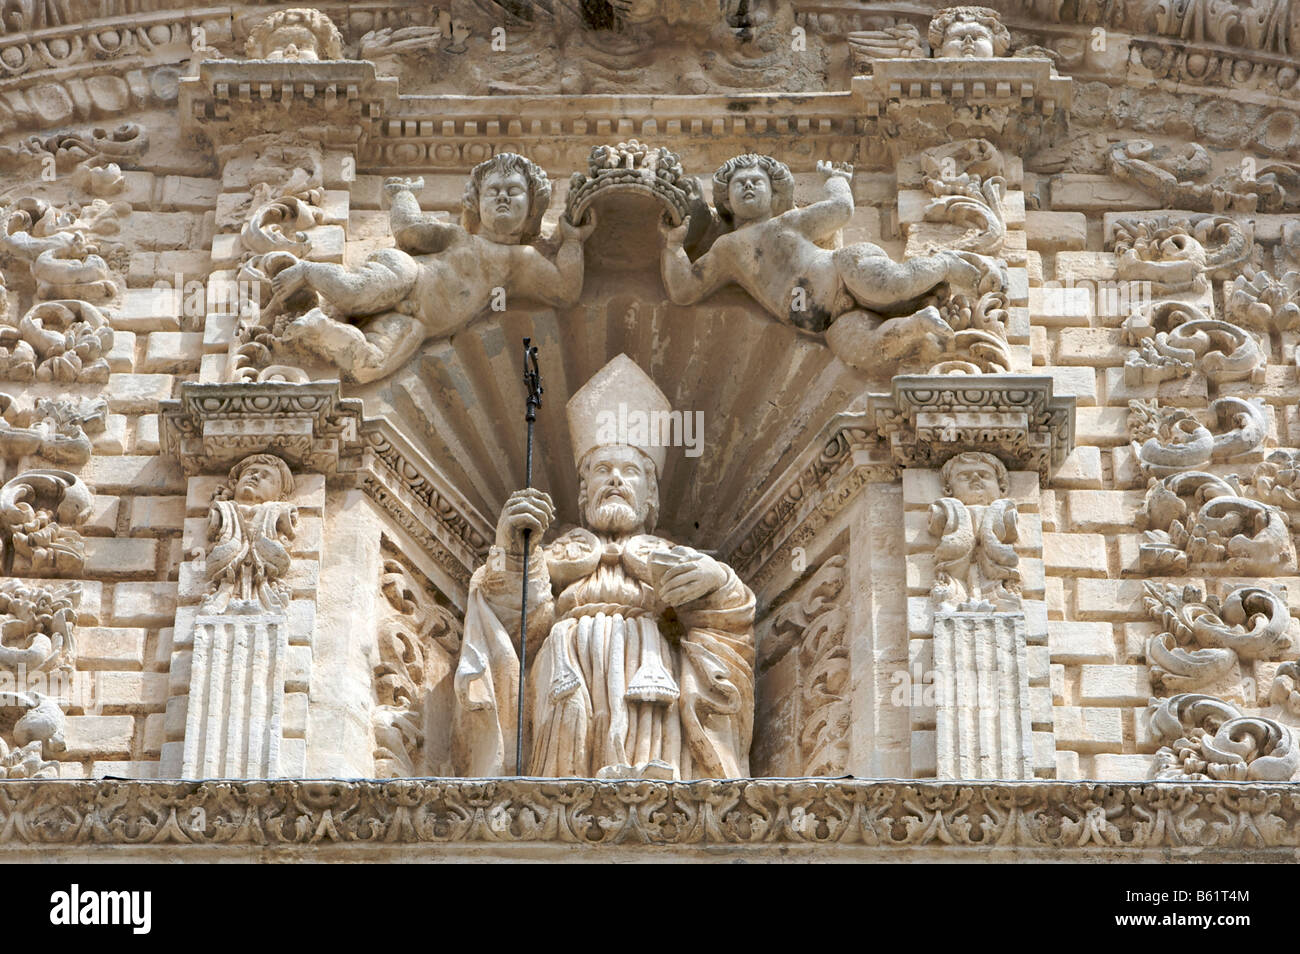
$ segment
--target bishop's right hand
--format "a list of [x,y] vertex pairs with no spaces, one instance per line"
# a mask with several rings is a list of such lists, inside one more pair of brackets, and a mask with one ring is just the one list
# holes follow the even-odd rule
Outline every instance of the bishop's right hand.
[[514,492],[506,502],[497,524],[496,545],[514,555],[523,556],[523,531],[531,530],[531,543],[538,544],[554,519],[555,509],[549,494],[533,488],[526,488]]

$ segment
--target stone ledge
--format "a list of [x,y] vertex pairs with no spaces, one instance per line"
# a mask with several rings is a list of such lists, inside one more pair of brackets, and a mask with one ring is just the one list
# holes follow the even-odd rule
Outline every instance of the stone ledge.
[[774,779],[667,782],[522,779],[405,779],[386,781],[289,780],[273,781],[0,781],[0,857],[10,860],[40,847],[43,861],[59,860],[48,848],[67,849],[68,858],[120,859],[121,848],[169,846],[200,861],[274,854],[309,845],[357,860],[421,851],[510,856],[532,846],[637,853],[658,847],[694,851],[745,847],[747,854],[783,856],[788,846],[816,847],[839,858],[929,860],[931,849],[950,861],[954,851],[984,860],[1026,858],[1040,852],[1056,860],[1164,860],[1183,855],[1205,860],[1275,860],[1300,857],[1300,786],[1293,783],[1169,782],[964,782]]

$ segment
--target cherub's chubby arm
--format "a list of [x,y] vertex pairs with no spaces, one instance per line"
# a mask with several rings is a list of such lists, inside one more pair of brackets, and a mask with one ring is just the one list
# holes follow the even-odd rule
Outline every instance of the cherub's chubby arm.
[[851,185],[852,169],[851,164],[819,161],[816,169],[823,177],[828,198],[802,208],[790,210],[781,216],[781,222],[795,228],[812,241],[821,241],[849,224],[855,208]]
[[726,243],[721,240],[692,264],[683,246],[691,221],[689,217],[676,227],[661,221],[660,230],[663,241],[661,256],[661,270],[663,283],[671,301],[679,305],[694,304],[707,297],[732,279],[720,254]]
[[584,277],[584,243],[596,226],[595,211],[589,210],[583,225],[574,225],[562,216],[557,226],[561,241],[553,263],[532,246],[521,246],[513,267],[509,287],[513,291],[552,306],[567,307],[576,304],[581,294]]
[[422,211],[414,194],[425,186],[422,177],[411,178],[391,177],[385,180],[384,189],[390,200],[390,226],[397,248],[412,254],[428,254],[441,252],[457,239],[468,235],[463,227],[438,216]]

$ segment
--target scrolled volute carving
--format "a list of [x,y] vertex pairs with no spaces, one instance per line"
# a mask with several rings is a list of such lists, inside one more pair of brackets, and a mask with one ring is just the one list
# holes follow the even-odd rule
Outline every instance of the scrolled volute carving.
[[1161,780],[1291,781],[1300,765],[1300,754],[1289,728],[1267,718],[1243,716],[1234,706],[1211,695],[1184,693],[1162,700],[1153,700],[1147,714],[1153,731],[1164,744],[1156,754],[1154,777]]
[[0,530],[6,542],[5,565],[7,572],[29,576],[67,576],[80,574],[85,562],[84,541],[78,529],[89,519],[94,497],[84,483],[74,474],[59,470],[32,470],[18,475],[0,487]]
[[1147,282],[1155,294],[1208,293],[1210,279],[1235,277],[1229,271],[1246,261],[1251,251],[1251,244],[1241,226],[1231,217],[1210,214],[1186,216],[1163,214],[1136,214],[1115,220],[1113,242],[1118,276],[1121,280]]
[[1223,601],[1203,595],[1200,589],[1146,581],[1144,603],[1149,614],[1160,622],[1165,631],[1147,640],[1146,652],[1154,688],[1177,692],[1204,688],[1230,673],[1240,661],[1275,660],[1294,652],[1290,613],[1284,598],[1271,590],[1257,586],[1240,586],[1231,590]]
[[107,423],[108,405],[103,399],[73,400],[37,398],[33,409],[20,411],[12,397],[0,392],[0,458],[11,460],[35,453],[53,463],[67,465],[81,465],[88,460],[92,451],[91,435],[103,432]]
[[1196,306],[1176,301],[1162,301],[1145,311],[1136,311],[1122,324],[1125,343],[1138,346],[1128,354],[1124,366],[1126,383],[1133,385],[1151,384],[1190,375],[1199,370],[1215,385],[1240,380],[1263,384],[1268,357],[1260,342],[1252,333],[1232,323],[1212,318]]
[[1205,465],[1213,461],[1228,461],[1251,454],[1261,448],[1268,436],[1268,418],[1261,401],[1226,397],[1212,401],[1209,410],[1214,420],[1213,428],[1202,423],[1195,414],[1183,408],[1162,406],[1156,401],[1130,401],[1128,425],[1130,438],[1142,473],[1146,476],[1164,477]]
[[1138,139],[1121,142],[1113,146],[1109,155],[1110,171],[1115,178],[1140,187],[1160,199],[1164,207],[1202,212],[1276,213],[1296,206],[1300,199],[1300,168],[1285,162],[1266,163],[1252,168],[1248,174],[1242,169],[1226,172],[1208,181],[1196,182],[1208,178],[1212,170],[1210,152],[1199,143],[1185,143],[1173,151],[1158,149],[1151,141]]
[[1195,567],[1214,568],[1236,575],[1254,574],[1269,575],[1294,567],[1295,554],[1286,513],[1279,508],[1244,496],[1236,477],[1224,478],[1198,471],[1187,471],[1151,481],[1139,521],[1146,530],[1139,548],[1140,563],[1147,572],[1179,573]]

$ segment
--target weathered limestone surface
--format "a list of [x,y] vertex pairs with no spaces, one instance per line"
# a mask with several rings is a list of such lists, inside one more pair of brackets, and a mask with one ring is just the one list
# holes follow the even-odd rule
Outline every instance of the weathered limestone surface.
[[[1208,1],[1091,6],[999,0],[984,8],[791,0],[546,4],[464,1],[217,5],[13,3],[0,28],[0,669],[0,855],[17,860],[116,857],[208,860],[637,857],[799,858],[1292,859],[1300,756],[1300,88],[1292,4],[1251,0],[1232,18]],[[526,425],[520,339],[537,346],[535,423]]]

